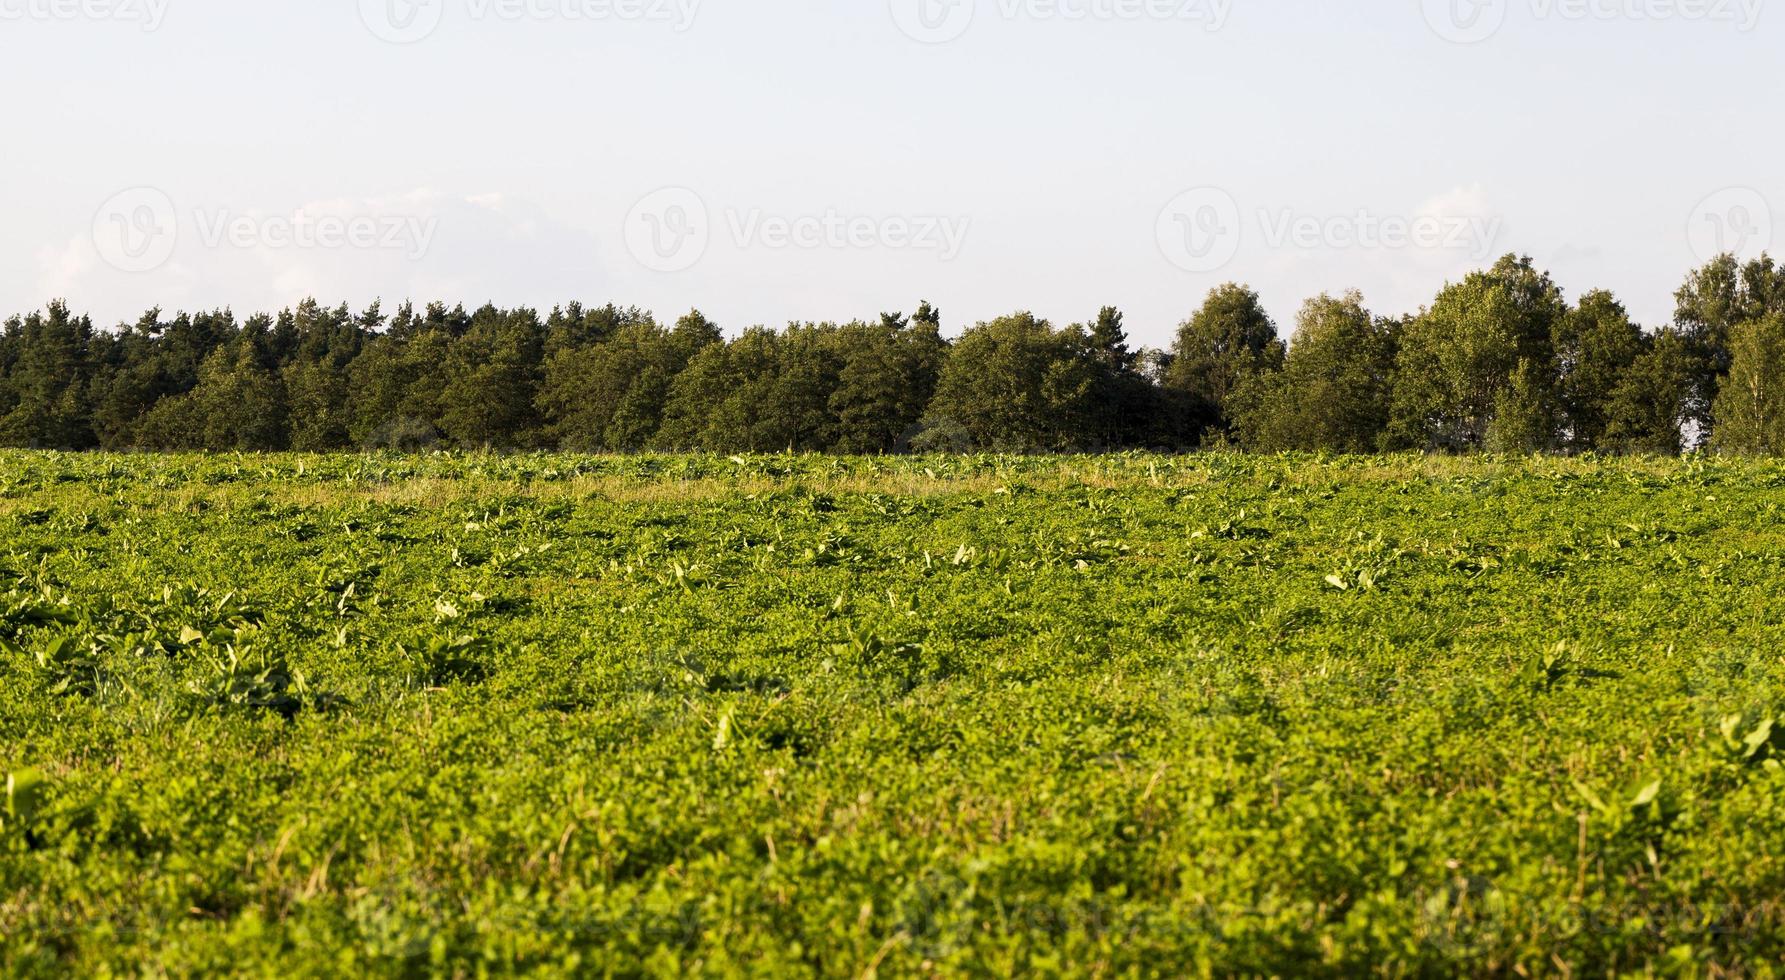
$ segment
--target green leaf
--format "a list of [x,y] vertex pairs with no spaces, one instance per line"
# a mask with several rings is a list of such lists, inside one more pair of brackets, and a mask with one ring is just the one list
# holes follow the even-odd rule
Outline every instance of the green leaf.
[[47,779],[37,769],[25,769],[18,772],[9,773],[6,780],[6,812],[8,817],[27,824],[41,808],[43,795],[47,787]]
[[1761,722],[1744,740],[1745,753],[1743,758],[1752,759],[1768,746],[1772,741],[1775,729],[1775,719],[1769,718]]
[[68,636],[60,636],[47,643],[38,657],[39,661],[46,664],[60,659],[64,654],[70,642]]
[[1577,793],[1589,804],[1595,809],[1603,813],[1610,809],[1593,790],[1578,780],[1574,780],[1572,784]]

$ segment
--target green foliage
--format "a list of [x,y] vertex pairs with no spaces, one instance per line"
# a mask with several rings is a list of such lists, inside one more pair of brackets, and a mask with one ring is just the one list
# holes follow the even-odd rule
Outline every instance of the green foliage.
[[103,668],[91,648],[72,635],[59,635],[48,640],[33,654],[38,682],[45,694],[57,696],[92,696],[98,693],[103,681]]
[[1085,421],[1089,445],[1102,450],[1172,445],[1175,439],[1165,415],[1165,396],[1143,369],[1145,353],[1131,349],[1122,314],[1116,307],[1104,307],[1085,331],[1093,378]]
[[437,307],[429,309],[426,319],[417,319],[412,309],[406,306],[397,313],[388,332],[370,340],[349,367],[350,445],[411,450],[430,447],[439,440],[443,414],[441,396],[448,384],[447,371],[448,358],[461,327],[456,318]]
[[1575,652],[1568,644],[1563,643],[1527,661],[1519,676],[1520,681],[1535,691],[1549,692],[1574,673]]
[[1587,294],[1553,325],[1557,375],[1556,393],[1565,437],[1570,448],[1589,451],[1606,446],[1608,427],[1618,412],[1619,388],[1650,346],[1640,326],[1630,319],[1623,306],[1609,291],[1597,290]]
[[288,412],[285,386],[275,367],[264,323],[251,323],[235,340],[211,353],[198,368],[196,387],[183,395],[164,398],[148,411],[138,426],[138,438],[143,444],[160,449],[204,449],[214,451],[266,450],[284,448],[288,441]]
[[1487,444],[1493,451],[1512,454],[1550,451],[1557,446],[1561,438],[1561,411],[1555,399],[1551,374],[1547,365],[1522,358],[1505,385],[1495,393],[1493,419],[1487,430]]
[[1727,253],[1692,271],[1676,294],[1675,325],[1686,342],[1693,364],[1690,404],[1692,419],[1710,435],[1717,422],[1713,409],[1721,391],[1723,377],[1730,372],[1734,357],[1733,340],[1738,327],[1774,315],[1785,316],[1785,272],[1767,254],[1744,263]]
[[4,811],[0,813],[0,836],[15,830],[22,830],[29,827],[33,819],[41,809],[48,784],[46,777],[36,769],[26,769],[7,773],[5,779],[5,802]]
[[624,323],[600,343],[586,346],[563,346],[547,364],[539,397],[539,409],[552,420],[551,435],[559,446],[576,451],[635,451],[645,448],[661,426],[664,405],[669,395],[671,380],[686,367],[682,348],[670,334],[648,320]]
[[[1402,335],[1390,431],[1390,444],[1406,448],[1459,450],[1485,448],[1492,438],[1498,448],[1522,451],[1548,449],[1550,440],[1546,430],[1552,395],[1553,338],[1568,309],[1557,286],[1528,259],[1508,254],[1490,270],[1475,273],[1441,291],[1433,305],[1411,321]],[[1491,431],[1506,412],[1499,434]]]
[[1243,446],[1260,451],[1319,450],[1368,454],[1377,448],[1388,420],[1398,324],[1376,318],[1365,307],[1360,293],[1352,292],[1338,298],[1324,295],[1305,304],[1298,318],[1298,326],[1282,371],[1256,373],[1241,383],[1232,400],[1235,426]]
[[1785,742],[1785,729],[1774,716],[1752,719],[1737,713],[1723,718],[1719,729],[1725,750],[1732,759],[1742,765],[1764,765],[1768,771],[1776,774],[1782,771],[1776,754]]
[[1620,452],[1677,455],[1686,447],[1683,426],[1691,412],[1695,363],[1687,342],[1681,333],[1670,329],[1659,332],[1645,342],[1645,348],[1619,380],[1605,409],[1605,427],[1601,444],[1604,448]]
[[1249,378],[1282,368],[1286,351],[1273,322],[1263,309],[1258,294],[1247,287],[1231,283],[1212,289],[1201,308],[1179,327],[1172,350],[1172,359],[1164,380],[1166,389],[1178,396],[1190,435],[1198,439],[1208,432],[1218,436],[1232,431],[1230,399]]
[[412,653],[399,644],[399,650],[415,667],[414,679],[423,686],[440,687],[457,682],[475,682],[484,679],[490,671],[489,659],[490,645],[486,640],[471,636],[435,636],[429,638],[426,644]]
[[914,322],[895,314],[884,317],[879,325],[854,325],[843,330],[837,337],[842,365],[827,407],[835,418],[834,449],[840,452],[881,453],[905,450],[935,392],[947,348],[927,303]]
[[651,450],[731,452],[812,451],[853,454],[1166,450],[1544,452],[1678,453],[1708,447],[1771,455],[1779,442],[1759,433],[1752,383],[1725,399],[1737,431],[1718,441],[1717,399],[1738,366],[1748,382],[1778,373],[1780,352],[1753,333],[1785,315],[1785,272],[1765,256],[1745,263],[1726,255],[1695,271],[1679,293],[1675,323],[1646,334],[1610,292],[1588,291],[1575,306],[1529,258],[1510,256],[1445,288],[1418,316],[1374,317],[1356,292],[1310,300],[1288,353],[1257,293],[1239,283],[1219,286],[1177,331],[1169,351],[1133,348],[1122,312],[1106,306],[1091,320],[1060,329],[1027,312],[979,323],[949,341],[934,306],[872,320],[748,328],[729,337],[696,310],[666,328],[639,308],[559,306],[542,318],[534,309],[405,304],[388,317],[376,303],[358,315],[311,300],[239,323],[228,309],[167,317],[157,308],[114,330],[97,329],[60,302],[0,325],[0,446],[77,450],[335,451],[351,449],[636,452]]
[[535,444],[539,422],[535,407],[542,357],[543,335],[535,312],[527,309],[504,311],[487,305],[473,314],[469,327],[452,345],[445,368],[445,387],[440,394],[440,429],[458,445],[469,448],[524,447]]
[[[0,971],[9,975],[1084,975],[1139,976],[1764,975],[1785,957],[1785,867],[1771,857],[1785,831],[1779,616],[1782,463],[1738,458],[1125,455],[1093,456],[88,455],[0,451]],[[553,327],[601,344],[636,328],[621,316],[561,310]]]
[[703,348],[671,384],[662,427],[655,441],[667,448],[760,451],[820,449],[829,443],[831,420],[827,406],[836,386],[841,365],[813,327],[795,327],[782,334],[759,328],[749,330],[731,343],[713,343]]
[[1075,439],[1084,433],[1095,380],[1087,339],[1081,328],[1057,330],[1045,321],[1025,312],[974,326],[955,342],[926,415],[926,428],[940,431],[965,430],[973,448],[1008,451],[1049,451],[1075,448]]
[[86,353],[95,340],[93,325],[86,317],[75,317],[64,302],[51,302],[46,310],[6,324],[6,343],[0,352],[0,415],[0,445],[55,449],[83,449],[93,447],[97,441],[91,427],[90,379],[95,367]]
[[1723,380],[1715,404],[1716,429],[1714,443],[1720,451],[1750,455],[1773,455],[1785,450],[1785,376],[1780,367],[1785,364],[1785,314],[1770,314],[1763,318],[1736,325],[1730,336],[1730,369]]
[[239,709],[274,712],[289,717],[304,709],[310,691],[303,673],[289,667],[284,657],[261,648],[243,648],[239,636],[234,642],[226,643],[220,651],[205,655],[205,670],[189,684],[188,691],[199,703],[219,709]]

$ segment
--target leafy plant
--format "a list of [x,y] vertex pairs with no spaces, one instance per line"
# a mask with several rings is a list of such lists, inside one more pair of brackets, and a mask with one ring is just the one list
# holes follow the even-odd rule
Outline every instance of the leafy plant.
[[0,598],[0,642],[17,639],[25,629],[34,627],[74,625],[80,621],[65,599],[57,602],[42,594],[12,589]]
[[1683,816],[1684,811],[1677,796],[1668,792],[1665,777],[1642,777],[1618,792],[1600,793],[1578,779],[1572,783],[1576,792],[1589,806],[1602,836],[1608,840],[1628,836],[1642,845],[1643,852],[1652,866],[1660,866],[1661,837]]
[[28,830],[33,820],[42,809],[49,785],[47,778],[38,770],[29,768],[7,773],[5,781],[5,809],[0,814],[0,834],[23,831]]
[[284,657],[259,649],[244,649],[236,643],[230,643],[220,652],[205,656],[206,671],[189,685],[189,692],[202,703],[226,710],[270,711],[289,718],[303,710],[311,692],[303,673],[289,667]]
[[42,689],[50,695],[91,697],[98,693],[105,679],[104,668],[92,645],[74,636],[62,635],[49,640],[38,648],[34,655],[38,682]]
[[400,645],[399,650],[411,665],[415,682],[426,687],[439,687],[458,682],[478,682],[488,677],[492,669],[489,658],[493,648],[488,641],[470,636],[432,636],[424,646],[412,651]]
[[1527,660],[1519,672],[1518,679],[1522,685],[1536,691],[1550,691],[1574,672],[1575,651],[1567,643],[1560,643]]
[[1719,727],[1723,748],[1732,759],[1744,765],[1762,765],[1774,773],[1781,772],[1781,764],[1777,756],[1780,745],[1785,745],[1785,728],[1781,728],[1775,716],[1753,719],[1741,714],[1724,716]]

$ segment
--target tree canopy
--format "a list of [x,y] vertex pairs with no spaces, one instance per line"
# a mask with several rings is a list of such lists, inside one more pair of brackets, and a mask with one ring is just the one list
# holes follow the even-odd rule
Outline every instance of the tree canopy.
[[1127,320],[1114,305],[1064,327],[1026,311],[967,326],[950,340],[934,305],[857,320],[726,332],[696,310],[667,325],[637,307],[564,305],[549,310],[404,304],[388,314],[376,304],[360,312],[307,300],[286,311],[239,320],[230,309],[145,315],[104,330],[60,300],[0,325],[0,446],[64,449],[184,449],[217,451],[395,449],[818,451],[870,454],[923,450],[1062,452],[1236,446],[1252,450],[1603,452],[1676,453],[1692,447],[1765,455],[1785,451],[1785,266],[1723,255],[1690,273],[1677,293],[1674,321],[1646,331],[1610,291],[1590,290],[1574,301],[1528,257],[1510,255],[1441,289],[1418,313],[1394,317],[1373,312],[1358,292],[1309,299],[1286,343],[1254,290],[1236,282],[1214,288],[1179,326],[1168,351],[1132,347]]

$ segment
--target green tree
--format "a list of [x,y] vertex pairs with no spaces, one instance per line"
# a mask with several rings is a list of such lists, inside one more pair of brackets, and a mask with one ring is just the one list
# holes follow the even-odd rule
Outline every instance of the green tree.
[[1244,447],[1265,451],[1316,450],[1363,453],[1375,450],[1388,421],[1398,323],[1375,317],[1365,308],[1361,294],[1353,290],[1338,298],[1326,294],[1308,301],[1301,310],[1283,371],[1255,374],[1243,381],[1233,398],[1237,431]]
[[719,342],[706,345],[696,352],[687,365],[672,381],[664,408],[662,423],[654,439],[655,448],[671,451],[681,451],[705,448],[708,431],[719,410],[731,393],[732,373],[730,344]]
[[465,332],[454,341],[447,359],[447,382],[440,401],[440,428],[458,445],[465,448],[522,448],[535,445],[539,437],[536,402],[543,371],[544,330],[533,310],[502,311],[488,305],[477,311]]
[[1555,419],[1553,335],[1568,306],[1548,275],[1534,268],[1530,259],[1507,255],[1490,270],[1474,273],[1442,290],[1432,305],[1408,323],[1400,343],[1387,444],[1392,448],[1467,450],[1486,446],[1498,415],[1507,413],[1507,423],[1492,441],[1499,448],[1531,451],[1551,448],[1557,436],[1545,420]]
[[835,428],[829,404],[838,386],[842,362],[834,344],[839,331],[833,325],[792,325],[778,336],[774,348],[774,361],[770,378],[753,378],[740,397],[756,397],[760,391],[759,424],[752,444],[801,452],[830,450],[835,441]]
[[385,321],[376,302],[356,319],[344,304],[334,309],[324,309],[312,298],[281,314],[273,330],[275,355],[282,365],[281,375],[288,400],[291,448],[302,451],[324,451],[345,448],[352,444],[352,415],[349,408],[348,368],[364,349],[367,336],[373,335]]
[[704,349],[722,342],[724,338],[721,327],[703,315],[699,310],[695,309],[678,319],[671,332],[671,339],[680,362],[685,364]]
[[1558,376],[1557,392],[1567,444],[1576,450],[1591,451],[1602,446],[1620,384],[1649,346],[1641,328],[1632,321],[1625,309],[1609,291],[1597,290],[1584,295],[1577,305],[1556,321],[1554,346]]
[[1493,423],[1489,426],[1487,445],[1492,450],[1509,453],[1527,453],[1553,450],[1560,443],[1562,422],[1561,410],[1555,398],[1552,365],[1521,358],[1507,383],[1496,392]]
[[[1093,375],[1087,337],[1081,329],[1058,331],[1026,311],[980,324],[965,332],[952,347],[925,418],[925,427],[940,433],[962,432],[974,447],[1004,451],[1059,450],[1083,446],[1088,440]],[[920,439],[919,448],[935,444]]]
[[835,340],[841,366],[827,407],[835,419],[833,448],[844,453],[885,453],[897,450],[913,435],[934,392],[938,367],[946,348],[935,323],[928,320],[909,321],[897,314],[883,316],[880,324],[851,324],[836,331]]
[[166,329],[159,308],[149,311],[133,325],[121,328],[97,359],[100,365],[91,384],[93,425],[100,447],[107,450],[129,449],[135,445],[135,429],[142,418],[162,397],[180,392],[172,386],[160,363],[158,340]]
[[663,407],[661,424],[653,440],[655,447],[671,451],[704,448],[709,425],[730,394],[732,367],[731,353],[720,328],[696,309],[678,320],[671,333],[672,348],[685,367],[671,380]]
[[344,365],[332,365],[326,362],[305,360],[292,363],[283,370],[281,377],[287,396],[291,424],[290,445],[293,450],[313,452],[341,449],[352,445],[348,407],[348,380]]
[[798,365],[799,355],[788,348],[804,353],[809,337],[788,340],[773,331],[756,326],[727,343],[711,343],[701,349],[672,384],[658,441],[667,448],[724,451],[776,451],[789,448],[807,448],[820,437],[828,391],[823,382],[823,368]]
[[666,331],[648,319],[630,321],[613,329],[603,340],[584,347],[563,347],[548,360],[538,402],[548,425],[551,441],[562,448],[580,451],[633,451],[646,447],[658,431],[672,378],[686,367],[681,348]]
[[1178,328],[1164,385],[1174,395],[1186,434],[1193,441],[1208,432],[1220,437],[1232,432],[1229,400],[1242,383],[1252,376],[1281,369],[1286,351],[1275,324],[1262,307],[1258,294],[1245,286],[1231,283],[1212,289],[1201,308]]
[[349,378],[348,408],[351,440],[355,445],[418,449],[438,439],[443,412],[442,395],[448,384],[448,359],[455,340],[447,327],[415,317],[412,307],[401,307],[387,332],[371,340],[347,370]]
[[189,393],[160,400],[141,424],[141,439],[152,449],[202,449],[212,451],[279,451],[288,447],[286,402],[279,374],[274,370],[264,320],[248,324],[235,342],[214,352],[200,367],[198,385]]
[[1620,378],[1608,406],[1601,447],[1614,452],[1678,455],[1684,447],[1683,424],[1688,418],[1698,363],[1689,341],[1676,330],[1665,329],[1652,337],[1644,337],[1644,350]]
[[1098,448],[1115,449],[1145,445],[1154,437],[1153,422],[1161,407],[1155,386],[1142,372],[1142,355],[1130,348],[1123,315],[1116,307],[1102,308],[1086,332],[1093,379],[1090,397],[1089,442]]
[[96,370],[90,354],[94,331],[89,318],[74,316],[63,301],[54,301],[45,311],[9,321],[5,333],[12,338],[13,352],[4,378],[5,395],[0,397],[5,413],[0,419],[0,444],[24,448],[85,449],[99,445],[93,429],[90,384]]
[[1748,455],[1777,455],[1785,452],[1785,314],[1771,313],[1735,326],[1730,335],[1730,370],[1721,383],[1714,414],[1717,421],[1714,444],[1720,452]]
[[604,342],[626,329],[641,326],[655,326],[654,317],[636,307],[624,308],[611,304],[596,308],[586,308],[580,303],[572,302],[563,307],[554,308],[545,323],[545,357],[549,359],[566,350],[587,348]]
[[1737,326],[1761,319],[1771,313],[1785,314],[1785,267],[1779,267],[1767,254],[1745,263],[1726,253],[1690,273],[1676,294],[1675,329],[1685,338],[1696,362],[1690,408],[1691,417],[1698,427],[1700,439],[1714,441],[1715,418],[1713,412],[1722,378],[1730,371],[1733,357],[1732,335]]

